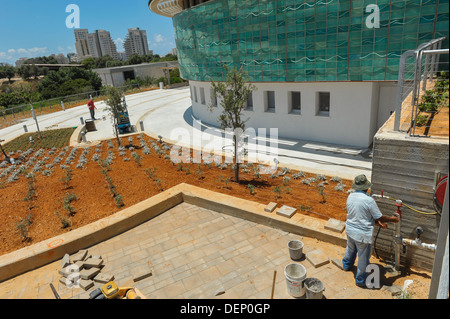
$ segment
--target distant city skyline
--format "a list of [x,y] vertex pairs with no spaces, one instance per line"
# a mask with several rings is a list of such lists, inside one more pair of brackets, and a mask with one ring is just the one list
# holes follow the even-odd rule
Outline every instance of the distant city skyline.
[[0,0],[0,34],[2,41],[0,41],[0,63],[8,63],[14,65],[19,58],[29,58],[62,54],[76,53],[74,30],[66,27],[66,18],[70,15],[66,11],[66,7],[73,2],[80,8],[80,28],[89,29],[91,33],[97,30],[106,30],[110,32],[111,38],[114,42],[119,53],[125,51],[123,45],[128,33],[128,29],[139,28],[147,32],[149,50],[160,55],[167,55],[175,46],[174,33],[171,19],[158,16],[149,11],[147,0],[138,0],[126,2],[99,0],[94,1],[80,0],[75,1],[47,0],[39,2],[20,0]]

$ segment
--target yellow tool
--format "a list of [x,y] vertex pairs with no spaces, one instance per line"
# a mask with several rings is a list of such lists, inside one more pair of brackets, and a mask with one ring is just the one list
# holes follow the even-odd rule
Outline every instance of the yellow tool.
[[90,299],[142,299],[137,293],[133,287],[118,287],[117,284],[112,281],[107,283],[103,286],[93,291],[90,295]]

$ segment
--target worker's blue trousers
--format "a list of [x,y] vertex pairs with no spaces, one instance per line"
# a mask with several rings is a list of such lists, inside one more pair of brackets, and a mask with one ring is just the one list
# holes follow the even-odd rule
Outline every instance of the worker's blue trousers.
[[358,257],[357,271],[355,279],[357,285],[365,287],[366,285],[365,281],[368,275],[366,271],[367,267],[370,263],[370,258],[372,249],[372,245],[358,242],[347,236],[347,245],[344,257],[342,261],[344,269],[348,271],[354,265],[357,255]]

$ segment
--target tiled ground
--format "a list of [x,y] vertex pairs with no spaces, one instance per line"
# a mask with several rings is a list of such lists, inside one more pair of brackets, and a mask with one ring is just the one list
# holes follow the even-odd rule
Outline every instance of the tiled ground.
[[[153,275],[134,284],[147,298],[155,299],[190,298],[212,298],[243,299],[248,298],[269,299],[271,294],[274,271],[277,271],[274,298],[291,298],[288,293],[284,273],[284,267],[291,262],[287,245],[291,239],[299,239],[304,242],[304,253],[319,248],[331,258],[341,258],[344,252],[344,248],[325,243],[309,238],[305,238],[238,218],[183,203],[148,222],[122,234],[88,249],[90,254],[102,256],[106,264],[101,273],[109,272],[115,275],[115,281],[120,286],[133,285],[132,274],[136,267],[152,267]],[[88,298],[88,293],[102,285],[98,284],[86,292],[79,288],[71,290],[58,282],[60,262],[59,261],[0,284],[0,298],[55,298],[48,284],[53,283],[62,299],[73,298]],[[362,289],[355,286],[353,272],[343,272],[331,263],[315,269],[307,259],[299,262],[307,268],[307,277],[319,278],[325,284],[325,298],[392,298],[391,294],[382,289],[378,290]],[[218,292],[226,292],[217,297]]]

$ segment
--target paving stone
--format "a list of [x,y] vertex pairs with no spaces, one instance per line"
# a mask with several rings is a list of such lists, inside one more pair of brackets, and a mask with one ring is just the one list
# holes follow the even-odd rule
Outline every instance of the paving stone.
[[335,265],[342,270],[344,270],[343,263],[342,265],[342,260],[340,259],[332,259],[331,262]]
[[74,263],[78,261],[84,261],[88,253],[88,250],[80,250],[75,254],[71,256],[71,260],[73,264]]
[[383,290],[386,290],[390,292],[392,296],[397,296],[401,294],[403,292],[401,287],[397,286],[398,285],[393,285],[389,286],[383,285]]
[[70,266],[70,256],[69,254],[65,254],[63,258],[62,259],[61,264],[61,268],[63,269],[67,267],[69,264]]
[[78,267],[79,271],[80,270],[84,269],[84,261],[77,261],[74,265]]
[[317,249],[310,252],[306,253],[306,259],[311,262],[312,265],[316,268],[317,268],[324,265],[329,263],[329,258],[320,250]]
[[114,275],[109,274],[99,273],[98,275],[93,278],[94,282],[102,283],[104,284],[114,280]]
[[277,203],[272,202],[268,204],[264,209],[265,212],[267,212],[271,213],[276,209],[277,205]]
[[84,268],[88,269],[93,267],[100,268],[102,267],[103,263],[103,259],[93,258],[89,258],[83,262]]
[[81,288],[86,291],[92,287],[94,286],[94,282],[91,280],[80,279],[78,284],[80,287]]
[[134,282],[136,282],[144,279],[148,277],[152,276],[153,271],[150,267],[145,265],[141,265],[131,269],[131,275],[133,279]]
[[90,279],[94,277],[101,272],[100,271],[100,270],[101,269],[93,267],[95,268],[85,269],[81,270],[80,275],[81,279],[86,279],[84,280]]
[[64,277],[60,277],[59,280],[60,283],[64,285],[68,288],[73,288],[79,281],[79,277],[69,278],[71,279]]
[[345,228],[345,222],[330,218],[324,226],[325,229],[340,233],[342,233]]
[[283,206],[277,210],[276,214],[282,216],[289,218],[290,218],[295,214],[297,210],[294,208],[285,205]]
[[79,272],[79,268],[77,266],[73,265],[69,265],[62,269],[58,270],[58,273],[63,276],[67,278],[68,277],[72,274],[78,272]]

